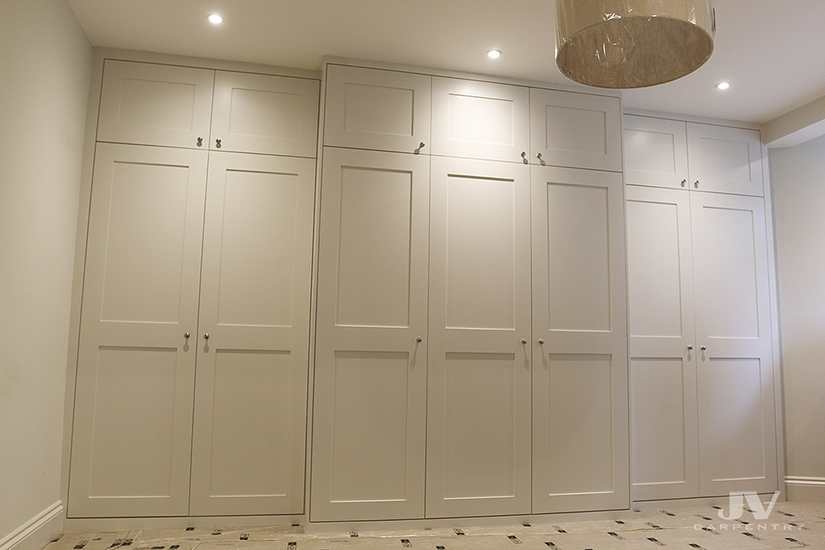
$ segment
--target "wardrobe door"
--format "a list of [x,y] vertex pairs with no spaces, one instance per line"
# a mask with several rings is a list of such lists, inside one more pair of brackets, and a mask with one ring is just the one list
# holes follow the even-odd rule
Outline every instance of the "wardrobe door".
[[97,141],[207,149],[209,136],[214,74],[213,70],[135,62],[105,60],[97,136]]
[[687,135],[685,122],[632,115],[624,115],[623,120],[624,169],[625,183],[679,189],[688,189],[688,166]]
[[634,500],[675,499],[699,496],[699,469],[696,390],[696,362],[697,350],[694,327],[694,295],[689,192],[685,191],[626,186],[629,295],[631,451],[632,463],[632,495]]
[[413,153],[429,152],[430,124],[431,76],[425,75],[384,70],[342,66],[330,64],[327,68],[324,145],[364,149]]
[[756,130],[744,129],[693,123],[687,123],[690,164],[690,184],[692,189],[715,192],[757,196],[764,196],[761,144],[760,133]]
[[517,164],[457,159],[433,158],[430,251],[427,476],[427,517],[453,517],[483,515],[530,514],[531,505],[531,453],[530,254],[530,197],[529,166]]
[[314,178],[315,160],[214,152],[210,155],[203,251],[199,330],[192,340],[198,354],[192,467],[191,514],[199,515],[303,514],[306,408]]
[[189,508],[190,459],[198,300],[207,152],[201,151],[105,144],[97,144],[82,309],[68,511],[69,517],[187,516]]
[[429,156],[325,148],[321,202],[311,495],[311,521],[408,519],[424,517],[425,431],[426,427],[428,218],[429,200]]
[[451,78],[433,77],[433,94],[432,151],[434,155],[527,163],[526,156],[529,149],[529,89],[525,87]]
[[530,162],[541,165],[559,166],[616,171],[622,172],[621,109],[619,98],[578,93],[530,88],[531,128],[531,149]]
[[271,154],[291,156],[315,157],[317,144],[319,85],[318,80],[222,71],[216,71],[211,133],[209,147],[214,150]]
[[626,509],[629,505],[627,322],[626,296],[624,200],[622,174],[546,167],[532,167],[532,182],[533,354],[533,513],[596,510]]
[[768,277],[767,234],[763,199],[695,192],[691,194],[696,290],[696,339],[699,346],[697,353],[701,492],[702,496],[725,495],[732,491],[772,492],[777,488],[775,414]]

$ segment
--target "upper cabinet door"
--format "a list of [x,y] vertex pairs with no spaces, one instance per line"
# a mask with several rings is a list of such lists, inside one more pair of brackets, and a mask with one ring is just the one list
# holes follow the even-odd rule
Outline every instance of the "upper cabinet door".
[[529,90],[524,87],[448,78],[434,77],[433,82],[433,104],[432,153],[438,155],[481,159],[524,162],[529,148]]
[[620,98],[540,89],[530,89],[531,117],[531,162],[536,164],[615,171],[621,172],[622,166]]
[[764,196],[760,133],[759,131],[702,124],[688,123],[687,128],[690,165],[690,184],[692,189],[744,195]]
[[193,148],[206,148],[209,134],[214,71],[210,70],[132,62],[106,60],[102,88],[97,141]]
[[688,188],[688,163],[686,127],[685,122],[629,115],[624,115],[625,182],[631,184],[672,188]]
[[316,157],[319,85],[317,80],[297,78],[218,71],[215,78],[215,94],[212,115],[212,130],[209,148],[226,151],[247,152],[293,156]]
[[403,152],[427,152],[430,138],[430,112],[431,76],[383,70],[329,65],[327,69],[325,127],[324,144],[332,146]]

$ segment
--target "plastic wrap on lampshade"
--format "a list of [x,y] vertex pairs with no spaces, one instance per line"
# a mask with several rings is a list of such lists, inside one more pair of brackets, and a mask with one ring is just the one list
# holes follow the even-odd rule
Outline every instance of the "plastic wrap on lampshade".
[[570,79],[587,85],[605,88],[639,88],[668,82],[686,75],[697,69],[708,60],[713,50],[714,16],[711,0],[557,0],[557,44],[556,61],[561,72]]

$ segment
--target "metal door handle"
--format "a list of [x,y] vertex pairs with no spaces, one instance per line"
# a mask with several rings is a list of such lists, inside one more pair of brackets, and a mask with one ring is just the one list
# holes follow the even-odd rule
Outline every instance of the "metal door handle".
[[184,335],[185,338],[188,339],[190,338],[190,334],[189,332],[185,332]]
[[209,337],[209,333],[205,333],[203,337],[206,340],[208,340],[210,336]]
[[219,138],[217,138],[216,141],[216,148],[220,148],[222,147],[221,143],[221,139]]
[[706,351],[707,350],[707,346],[706,345],[702,345],[700,349],[703,351]]

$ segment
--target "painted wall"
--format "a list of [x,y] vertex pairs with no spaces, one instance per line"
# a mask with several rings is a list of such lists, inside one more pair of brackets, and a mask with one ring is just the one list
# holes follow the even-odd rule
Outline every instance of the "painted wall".
[[65,0],[0,0],[0,191],[0,542],[60,500],[64,399],[74,251],[86,107],[93,49]]
[[825,135],[792,148],[772,149],[770,153],[771,176],[773,191],[783,372],[786,433],[788,492],[789,499],[825,501],[825,214]]

